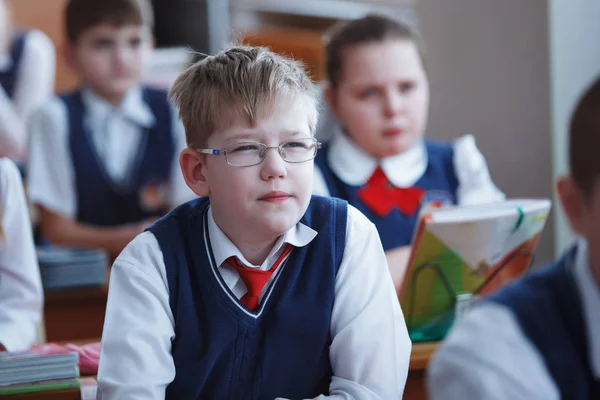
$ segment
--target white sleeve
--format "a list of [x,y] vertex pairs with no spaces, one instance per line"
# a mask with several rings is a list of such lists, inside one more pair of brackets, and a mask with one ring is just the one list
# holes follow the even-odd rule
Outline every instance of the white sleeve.
[[325,180],[321,171],[319,167],[315,165],[314,168],[313,187],[312,194],[317,195],[328,197],[331,195],[329,191]]
[[0,171],[1,221],[3,233],[0,239],[0,342],[10,351],[24,350],[35,342],[40,321],[43,307],[43,293],[38,263],[36,257],[30,221],[24,191],[19,172],[14,163],[7,159],[0,159]]
[[408,374],[411,349],[411,343],[381,243],[375,227],[366,217],[353,207],[349,205],[346,246],[336,280],[335,289],[335,301],[332,314],[331,329],[332,342],[330,348],[330,360],[333,372],[329,396],[320,396],[316,399],[372,400],[387,399],[401,399]]
[[68,131],[67,108],[59,98],[53,98],[42,106],[39,110],[32,115],[30,121],[30,138],[28,164],[28,194],[31,202],[42,206],[52,212],[67,218],[75,219],[77,211],[77,196],[75,186],[75,179],[69,147],[68,138]]
[[457,139],[454,143],[454,166],[459,184],[457,192],[457,200],[460,205],[470,205],[505,200],[505,195],[495,185],[491,179],[487,164],[483,155],[476,146],[475,139],[472,135],[467,135]]
[[4,90],[0,90],[0,126],[2,126],[2,135],[0,143],[7,145],[19,157],[24,156],[25,148],[27,141],[27,120],[31,113],[53,94],[55,77],[55,52],[53,42],[43,33],[35,29],[26,34],[22,58],[17,73],[18,80],[15,84],[13,99],[9,98]]
[[174,336],[174,320],[170,307],[165,265],[159,245],[154,235],[149,232],[144,232],[135,238],[123,251],[115,261],[111,270],[108,299],[102,337],[98,378],[98,399],[164,399],[166,387],[175,378],[175,367],[171,352],[171,341]]
[[172,117],[172,132],[174,136],[175,152],[173,159],[173,164],[171,170],[171,175],[168,195],[167,200],[171,208],[175,207],[198,196],[187,186],[179,164],[179,156],[181,151],[187,146],[184,127],[174,107],[171,107]]
[[427,380],[428,392],[431,400],[454,400],[475,399],[498,400],[558,400],[560,396],[556,387],[547,370],[540,354],[530,341],[525,338],[513,314],[506,308],[493,304],[482,304],[469,311],[453,329],[443,344],[429,363]]

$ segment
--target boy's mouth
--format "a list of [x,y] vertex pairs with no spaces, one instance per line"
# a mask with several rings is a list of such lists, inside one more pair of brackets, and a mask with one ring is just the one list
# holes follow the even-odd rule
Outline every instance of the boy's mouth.
[[383,135],[386,137],[392,137],[401,135],[406,132],[406,130],[399,128],[391,128],[383,131]]
[[290,198],[291,197],[288,193],[281,191],[271,191],[260,197],[259,200],[263,201],[274,202],[281,202],[286,200]]

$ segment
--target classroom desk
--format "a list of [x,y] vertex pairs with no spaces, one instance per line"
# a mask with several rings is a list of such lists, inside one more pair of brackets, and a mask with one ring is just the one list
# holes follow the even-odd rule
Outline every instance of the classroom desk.
[[[437,347],[437,343],[421,343],[413,345],[408,376],[403,398],[405,400],[427,400],[425,381],[425,372],[431,356]],[[6,396],[7,399],[14,400],[81,400],[79,389],[69,389],[39,393],[35,393],[20,395]],[[81,345],[100,341],[99,337],[94,339],[66,341],[65,343],[72,343]]]
[[108,292],[108,283],[105,286],[46,291],[45,295],[44,318],[46,341],[51,342],[82,340],[101,336],[106,308],[106,304]]
[[[72,389],[67,389],[33,393],[15,395],[5,396],[3,397],[9,400],[81,400],[81,388],[74,388]],[[66,344],[70,343],[78,345],[83,345],[101,341],[99,336],[91,339],[69,340],[58,342],[58,344]],[[91,379],[95,380],[95,376],[88,377],[83,375],[82,378]]]
[[73,389],[57,390],[45,392],[30,393],[26,394],[3,396],[9,400],[81,400],[81,394],[79,388],[75,388]]
[[437,343],[419,343],[413,344],[408,377],[403,398],[405,400],[427,400],[425,379],[426,377],[426,369],[430,358],[437,346]]

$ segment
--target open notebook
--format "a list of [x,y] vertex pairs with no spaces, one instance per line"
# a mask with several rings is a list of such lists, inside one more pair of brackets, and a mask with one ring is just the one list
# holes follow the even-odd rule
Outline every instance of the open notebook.
[[400,292],[400,300],[412,341],[430,341],[443,339],[454,319],[459,305],[465,304],[475,296],[486,296],[528,271],[533,259],[533,255],[549,214],[551,206],[550,200],[520,199],[474,206],[445,207],[423,211],[413,238],[412,251]]

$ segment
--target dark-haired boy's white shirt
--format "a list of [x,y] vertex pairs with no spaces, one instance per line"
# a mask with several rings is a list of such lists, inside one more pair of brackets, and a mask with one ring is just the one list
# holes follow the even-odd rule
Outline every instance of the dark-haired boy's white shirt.
[[[330,357],[333,373],[330,392],[317,399],[343,399],[384,400],[401,398],[408,373],[411,344],[378,234],[373,224],[355,208],[349,206],[345,251],[336,277],[334,306],[332,312]],[[171,344],[175,337],[173,316],[170,306],[165,263],[158,243],[153,233],[145,232],[132,241],[115,261],[111,271],[110,288],[103,334],[98,377],[100,399],[164,399],[166,386],[175,378],[175,367],[171,352]],[[209,235],[218,270],[228,287],[239,300],[246,292],[246,288],[237,271],[226,265],[225,260],[231,256],[237,256],[247,267],[268,270],[281,253],[286,242],[298,248],[308,245],[318,233],[301,222],[295,225],[279,239],[262,265],[256,266],[248,263],[238,250],[218,227],[209,210],[208,219]],[[271,279],[276,279],[276,272]]]
[[[66,218],[75,219],[77,215],[77,192],[75,182],[75,174],[69,143],[69,123],[67,106],[60,98],[56,97],[45,103],[30,119],[30,139],[28,169],[28,192],[31,202],[42,206],[52,212]],[[143,136],[157,122],[149,106],[143,99],[141,87],[130,89],[119,108],[113,106],[89,89],[82,89],[82,100],[86,109],[84,120],[85,127],[90,131],[95,152],[111,180],[117,183],[127,179],[133,168]],[[186,146],[184,128],[172,106],[172,132],[175,152],[168,186],[166,190],[166,203],[173,207],[194,197],[193,193],[185,183],[178,162],[179,152]]]
[[[428,392],[431,400],[454,400],[475,399],[498,400],[557,400],[561,398],[559,391],[538,350],[522,331],[514,314],[504,306],[484,303],[469,311],[461,322],[457,324],[431,361],[428,368]],[[590,364],[595,378],[600,380],[600,289],[596,283],[589,266],[586,240],[580,240],[573,269],[573,276],[582,301],[582,311],[590,352]]]
[[[367,153],[350,138],[338,128],[330,140],[327,158],[329,166],[334,174],[344,183],[351,186],[364,186],[379,165],[387,177],[396,187],[406,188],[414,186],[426,171],[428,164],[428,155],[424,141],[420,140],[408,150],[397,155],[378,160]],[[457,189],[457,203],[463,205],[477,204],[504,200],[505,196],[495,185],[491,179],[485,158],[476,146],[475,139],[472,135],[466,135],[455,140],[452,144],[454,151],[453,166],[459,185]],[[329,191],[321,171],[316,166],[312,193],[329,197]]]

